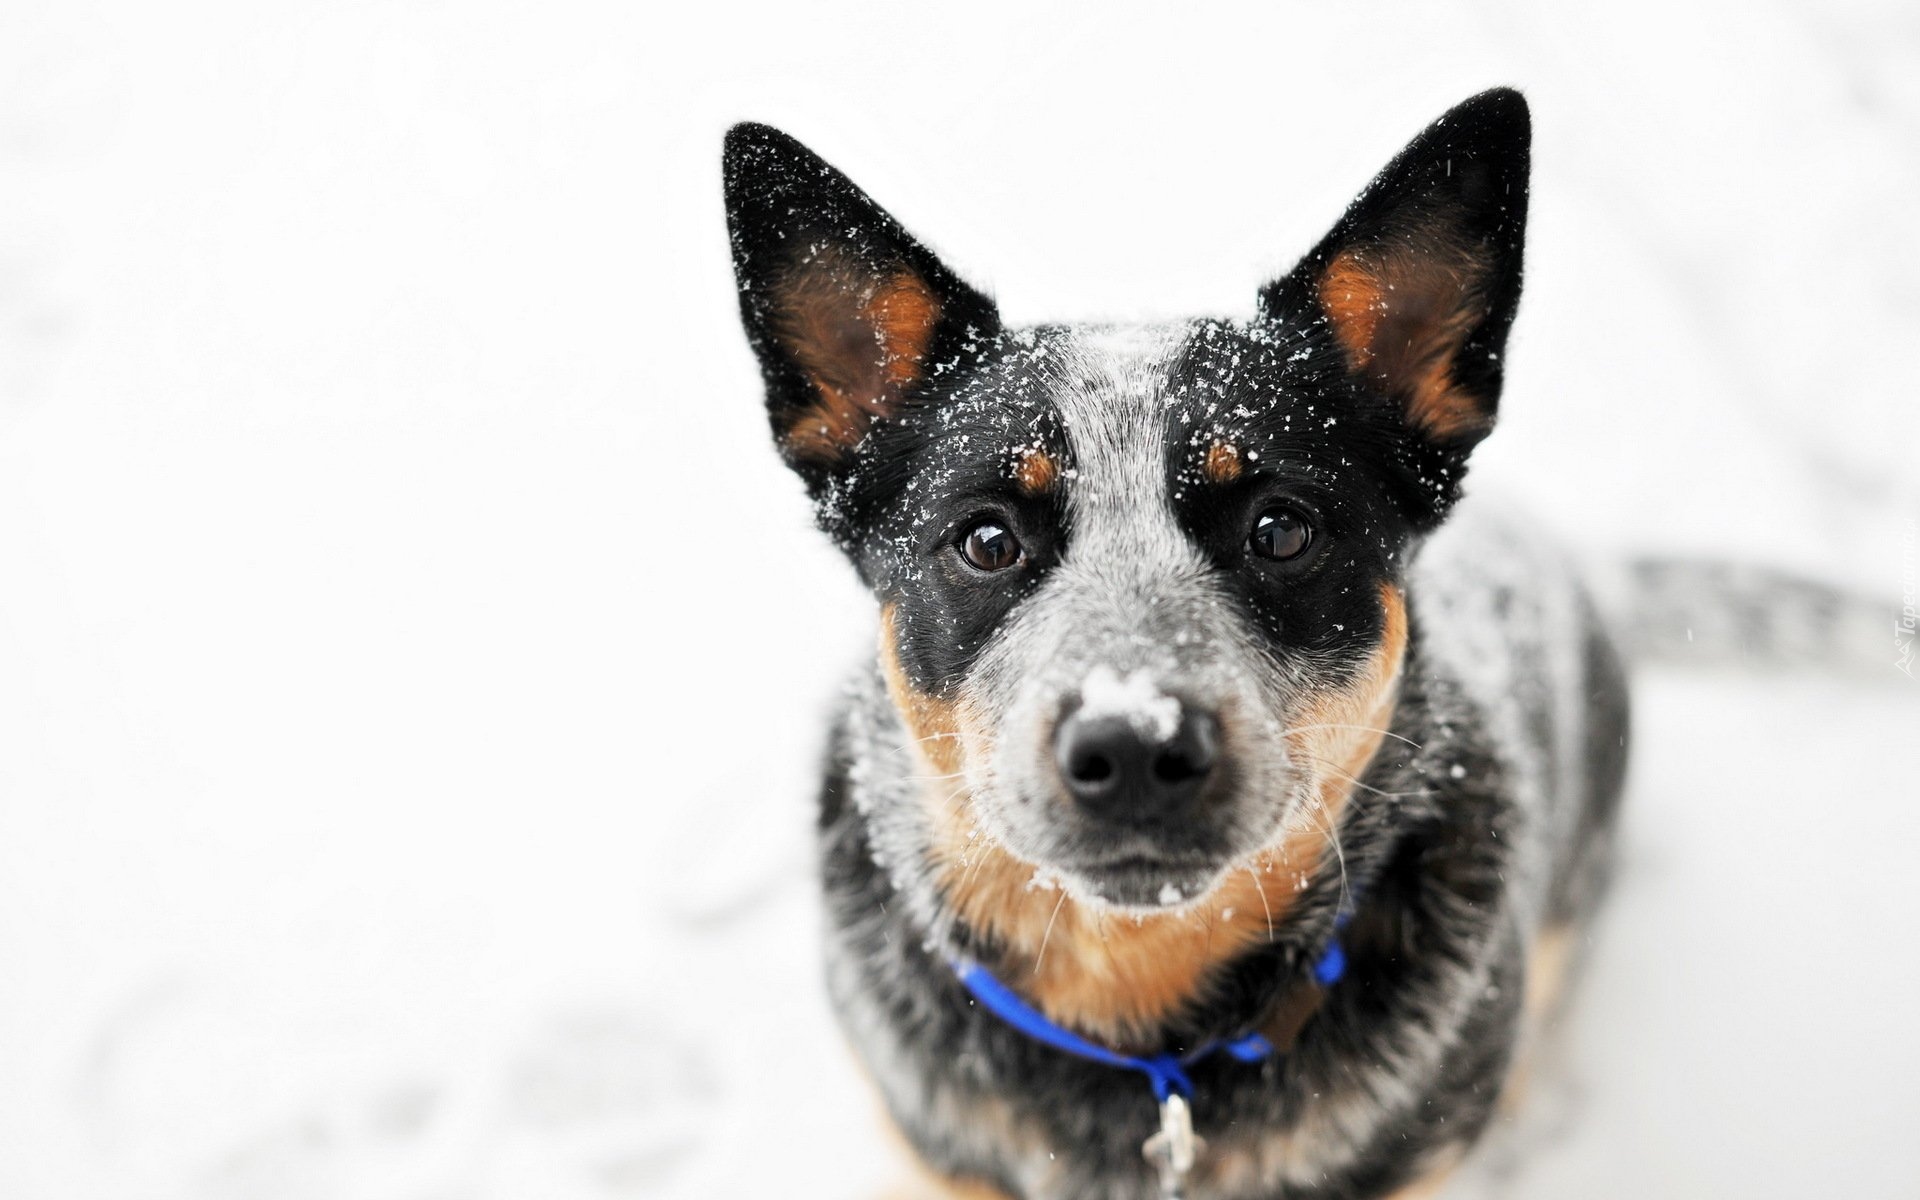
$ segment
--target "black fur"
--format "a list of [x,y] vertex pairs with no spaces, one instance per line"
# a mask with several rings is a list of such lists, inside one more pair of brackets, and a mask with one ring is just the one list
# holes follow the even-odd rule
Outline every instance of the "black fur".
[[[763,370],[774,437],[813,495],[821,525],[847,553],[889,616],[897,659],[863,670],[837,725],[820,807],[832,988],[848,1031],[911,1143],[936,1170],[1026,1196],[1145,1197],[1156,1193],[1139,1148],[1157,1120],[1138,1080],[1038,1045],[971,1005],[946,961],[955,954],[998,963],[1007,949],[953,912],[923,806],[926,739],[890,700],[888,669],[916,694],[1004,717],[1025,674],[1060,688],[1058,662],[1005,660],[1036,604],[1054,603],[1060,646],[1085,622],[1112,621],[1097,581],[1112,576],[1142,617],[1112,641],[1118,656],[1151,642],[1164,671],[1258,680],[1277,717],[1361,680],[1384,645],[1392,595],[1407,594],[1411,617],[1389,732],[1343,801],[1334,845],[1266,939],[1228,962],[1144,1040],[1175,1052],[1250,1029],[1303,987],[1343,900],[1358,898],[1347,977],[1329,991],[1285,1059],[1255,1066],[1214,1058],[1194,1068],[1196,1126],[1220,1162],[1299,1134],[1303,1167],[1268,1164],[1240,1181],[1197,1175],[1195,1196],[1378,1197],[1418,1177],[1448,1150],[1470,1144],[1493,1110],[1515,1045],[1529,944],[1546,926],[1581,921],[1597,899],[1625,757],[1626,707],[1618,660],[1576,585],[1505,533],[1423,574],[1420,554],[1458,501],[1469,451],[1493,424],[1520,287],[1530,134],[1525,101],[1501,89],[1459,105],[1398,155],[1297,268],[1263,288],[1253,321],[1194,320],[1164,335],[1170,351],[1141,378],[1116,381],[1083,332],[1066,326],[1006,330],[991,300],[959,279],[844,176],[774,129],[740,125],[726,139],[726,200],[744,324]],[[830,390],[792,347],[794,281],[846,297],[845,314],[901,278],[931,297],[938,311],[905,384],[863,394],[852,433],[821,451],[793,435]],[[1104,505],[1139,502],[1141,488],[1159,492],[1166,529],[1142,533],[1142,561],[1093,571],[1077,555]],[[1379,271],[1387,301],[1368,357],[1321,293],[1328,270],[1344,260]],[[1285,563],[1252,554],[1247,533],[1260,513],[1282,503],[1311,519],[1310,551]],[[983,575],[958,550],[968,527],[986,517],[1012,531],[1025,552],[1016,569]],[[1056,795],[1019,789],[970,760],[963,780],[1044,825],[1070,822]],[[1192,839],[1211,846],[1274,808],[1269,797],[1227,795]],[[837,354],[888,354],[885,329],[852,323],[829,339]],[[1397,320],[1450,331],[1426,357],[1396,359]],[[1088,404],[1109,393],[1129,398],[1136,423],[1090,434]],[[1018,483],[1019,456],[1038,452],[1054,462],[1060,483],[1035,495]],[[1438,360],[1449,388],[1443,420],[1422,412],[1424,369]],[[1193,648],[1180,612],[1198,612],[1232,635]],[[1163,575],[1190,609],[1157,604]],[[1204,464],[1218,450],[1237,466],[1209,477]],[[1223,768],[1221,792],[1246,791],[1242,775]],[[1235,668],[1206,675],[1209,654]]]

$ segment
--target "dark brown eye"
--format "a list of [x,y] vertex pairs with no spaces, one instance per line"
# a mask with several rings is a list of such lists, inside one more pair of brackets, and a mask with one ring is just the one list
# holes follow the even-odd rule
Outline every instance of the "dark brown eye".
[[1013,566],[1021,558],[1021,547],[1016,538],[998,522],[984,519],[972,526],[963,538],[961,545],[962,554],[970,565],[982,571],[998,571]]
[[1303,515],[1290,507],[1272,507],[1261,512],[1254,525],[1250,538],[1251,547],[1255,553],[1272,560],[1286,561],[1298,558],[1307,550],[1312,538],[1312,529]]

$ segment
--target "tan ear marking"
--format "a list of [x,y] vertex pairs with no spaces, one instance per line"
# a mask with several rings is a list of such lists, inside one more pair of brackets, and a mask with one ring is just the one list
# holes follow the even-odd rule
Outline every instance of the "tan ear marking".
[[1440,439],[1485,431],[1491,419],[1479,400],[1456,384],[1453,367],[1468,335],[1487,313],[1483,292],[1487,266],[1483,258],[1434,236],[1420,239],[1426,250],[1380,246],[1342,251],[1324,268],[1316,288],[1318,302],[1353,370],[1379,380],[1403,404],[1408,423]]
[[881,343],[886,349],[886,362],[889,378],[898,384],[916,379],[941,308],[932,293],[918,277],[909,273],[902,273],[894,276],[873,295],[865,313],[881,333]]
[[1372,360],[1375,335],[1385,304],[1383,288],[1374,271],[1370,269],[1357,251],[1347,250],[1336,256],[1321,275],[1317,291],[1321,307],[1355,370],[1365,370]]
[[824,254],[791,273],[775,294],[776,335],[817,392],[817,400],[793,419],[783,437],[791,453],[802,459],[829,460],[854,447],[876,419],[892,411],[907,388],[920,378],[932,336],[941,314],[940,302],[920,277],[904,268],[874,281],[845,254]]

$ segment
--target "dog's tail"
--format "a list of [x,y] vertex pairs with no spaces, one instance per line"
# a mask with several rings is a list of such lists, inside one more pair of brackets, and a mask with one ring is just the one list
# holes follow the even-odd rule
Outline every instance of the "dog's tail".
[[1915,637],[1912,612],[1888,602],[1787,572],[1759,566],[1693,559],[1648,557],[1615,564],[1592,575],[1596,596],[1630,662],[1725,668],[1804,671],[1891,681],[1913,677],[1919,668],[1920,640]]

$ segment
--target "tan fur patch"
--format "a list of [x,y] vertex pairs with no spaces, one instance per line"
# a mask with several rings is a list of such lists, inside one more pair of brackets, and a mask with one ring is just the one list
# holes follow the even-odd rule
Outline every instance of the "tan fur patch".
[[[1007,1101],[995,1096],[981,1096],[958,1107],[942,1106],[935,1117],[942,1126],[964,1131],[971,1140],[996,1147],[1005,1159],[1023,1161],[1044,1186],[1051,1187],[1057,1183],[1057,1169],[1035,1129],[1017,1118]],[[1010,1200],[1005,1193],[978,1180],[953,1178],[935,1171],[927,1165],[888,1114],[884,1100],[875,1088],[874,1098],[886,1138],[903,1166],[895,1183],[881,1194],[881,1200]]]
[[1546,929],[1536,937],[1528,962],[1524,1007],[1529,1021],[1544,1021],[1554,1014],[1563,998],[1575,946],[1576,929],[1571,925],[1561,924]]
[[889,696],[926,759],[937,771],[947,775],[957,775],[963,770],[964,752],[959,704],[918,690],[907,678],[898,659],[894,605],[888,604],[880,613],[879,656]]
[[875,419],[891,411],[907,388],[920,377],[927,350],[941,313],[939,301],[921,278],[906,269],[873,281],[844,256],[822,256],[791,274],[775,293],[776,334],[817,391],[819,399],[791,422],[784,436],[790,452],[801,459],[830,460],[856,445]]
[[1238,478],[1242,471],[1242,462],[1239,450],[1233,444],[1217,439],[1210,447],[1203,461],[1202,474],[1207,481],[1218,484],[1230,482]]
[[[890,1119],[884,1119],[885,1128],[903,1166],[897,1182],[880,1194],[879,1200],[1009,1200],[1007,1194],[982,1182],[945,1176],[929,1168]],[[1005,1134],[998,1143],[1011,1149],[1016,1143],[1010,1117],[995,1121],[990,1119],[985,1123],[992,1128],[1004,1128]],[[894,1175],[890,1167],[887,1174]]]
[[1446,1154],[1444,1163],[1430,1171],[1417,1181],[1392,1193],[1382,1200],[1431,1200],[1441,1194],[1463,1155],[1457,1152]]
[[1059,464],[1049,453],[1038,449],[1027,449],[1020,453],[1014,467],[1014,477],[1017,484],[1024,493],[1031,496],[1043,495],[1051,489],[1058,480],[1060,473]]
[[1332,850],[1331,838],[1353,784],[1378,747],[1393,710],[1406,637],[1404,600],[1388,585],[1382,595],[1385,629],[1368,669],[1352,685],[1315,703],[1288,737],[1320,782],[1311,828],[1293,831],[1186,910],[1133,917],[1099,911],[1062,891],[1034,886],[1035,868],[982,841],[961,808],[943,813],[940,878],[947,896],[963,919],[1008,948],[1000,975],[1055,1020],[1119,1048],[1134,1045],[1209,987],[1215,969],[1266,937]]
[[927,1168],[919,1167],[912,1181],[890,1189],[882,1194],[882,1200],[1010,1200],[1007,1194],[980,1182],[950,1179],[937,1175]]
[[1132,1047],[1202,990],[1211,969],[1267,935],[1266,913],[1278,921],[1318,864],[1325,840],[1319,833],[1296,833],[1244,871],[1236,873],[1189,911],[1132,917],[1095,911],[1061,890],[1033,886],[1036,870],[995,845],[982,845],[956,817],[943,850],[942,882],[961,917],[1008,948],[1000,976],[1028,997],[1052,1019],[1116,1047]]
[[[1287,1133],[1240,1128],[1201,1158],[1199,1165],[1207,1186],[1206,1194],[1245,1195],[1268,1190],[1287,1191],[1286,1182],[1314,1180],[1315,1144],[1316,1138],[1340,1138],[1344,1133],[1336,1124],[1326,1128],[1315,1124],[1327,1120],[1325,1107],[1303,1114],[1304,1122]],[[1381,1200],[1428,1200],[1443,1193],[1447,1183],[1465,1158],[1466,1148],[1458,1143],[1448,1143],[1431,1150],[1416,1167],[1417,1178]],[[1369,1097],[1358,1102],[1369,1110],[1378,1103]],[[1340,1097],[1322,1097],[1336,1104],[1344,1102]]]
[[1486,430],[1490,419],[1477,400],[1454,382],[1453,367],[1468,334],[1485,315],[1485,263],[1465,251],[1448,252],[1440,241],[1441,250],[1417,254],[1404,249],[1343,250],[1324,269],[1316,288],[1319,303],[1354,370],[1380,379],[1404,406],[1410,424],[1442,439]]
[[1500,1105],[1503,1115],[1515,1117],[1524,1106],[1551,1022],[1563,1000],[1576,948],[1577,927],[1559,923],[1537,934],[1527,958],[1525,991],[1518,1046],[1503,1086]]
[[1397,685],[1408,636],[1404,595],[1390,584],[1383,584],[1380,592],[1383,620],[1381,639],[1366,669],[1352,685],[1316,698],[1305,707],[1288,731],[1290,752],[1309,761],[1333,777],[1333,784],[1348,788],[1379,747],[1397,695]]
[[1373,269],[1369,268],[1358,252],[1349,250],[1337,255],[1322,273],[1317,290],[1319,303],[1355,370],[1365,370],[1371,362],[1376,329],[1386,306],[1384,287]]

